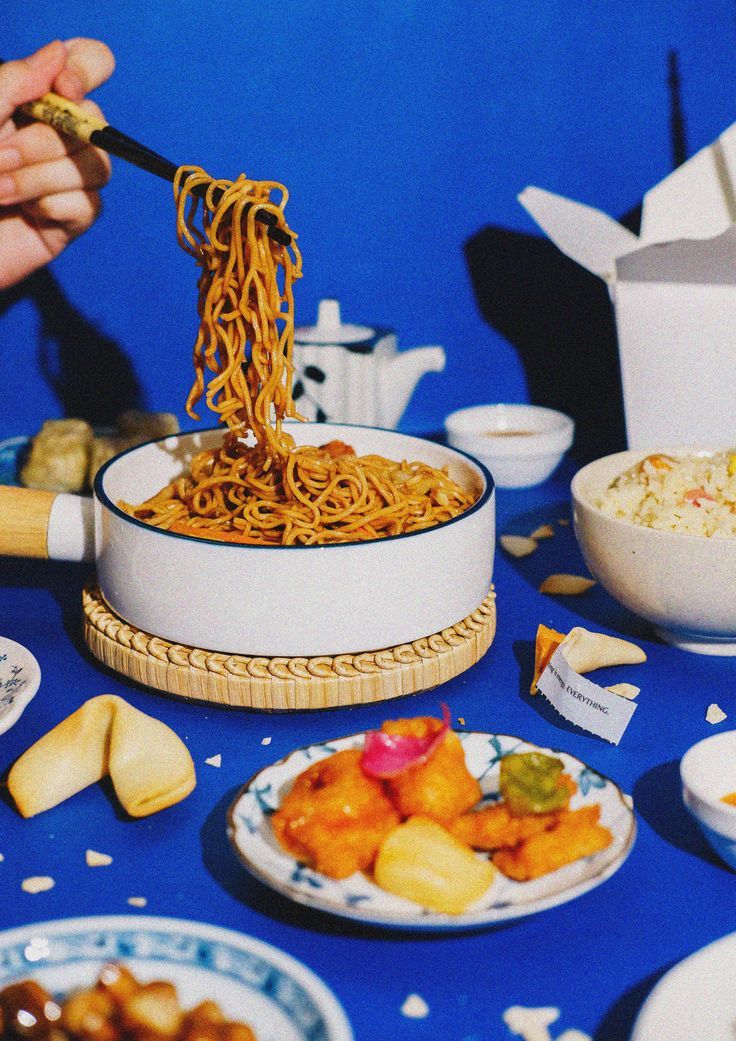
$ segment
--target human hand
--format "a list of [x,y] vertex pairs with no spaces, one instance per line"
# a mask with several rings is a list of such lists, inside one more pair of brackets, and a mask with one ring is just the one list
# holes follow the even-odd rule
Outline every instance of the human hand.
[[78,103],[89,112],[101,117],[100,109],[91,101],[82,101],[85,94],[105,81],[114,69],[114,56],[105,44],[92,39],[76,38],[65,41],[54,41],[27,58],[0,65],[0,290],[16,283],[57,256],[68,244],[94,222],[101,208],[98,190],[110,179],[110,160],[105,152],[67,137],[44,124],[34,122],[19,128],[13,120],[14,111],[21,105],[51,91]]

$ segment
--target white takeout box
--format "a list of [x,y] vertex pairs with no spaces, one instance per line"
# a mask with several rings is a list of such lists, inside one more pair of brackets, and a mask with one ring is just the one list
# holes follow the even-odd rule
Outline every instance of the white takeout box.
[[734,445],[736,436],[736,187],[736,122],[714,142],[699,152],[644,195],[640,236],[634,234],[601,211],[533,186],[520,193],[519,201],[562,252],[606,281],[615,311],[628,443],[631,448],[651,448],[669,443]]

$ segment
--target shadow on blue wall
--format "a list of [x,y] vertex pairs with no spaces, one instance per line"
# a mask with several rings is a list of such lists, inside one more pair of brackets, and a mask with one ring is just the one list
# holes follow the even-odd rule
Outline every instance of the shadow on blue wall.
[[59,402],[64,416],[82,418],[97,426],[113,426],[118,415],[128,409],[142,407],[142,390],[131,361],[115,339],[106,335],[71,302],[48,267],[36,272],[19,285],[0,294],[0,316],[21,299],[29,299],[39,312],[40,324],[37,348],[38,368]]
[[565,256],[548,240],[492,225],[479,232],[464,244],[466,258],[479,309],[485,320],[517,348],[524,368],[531,402],[563,411],[573,417],[576,423],[575,455],[584,462],[626,447],[616,333],[608,292],[602,281]]
[[[607,288],[602,281],[559,251],[549,240],[497,226],[486,226],[465,243],[465,255],[478,307],[485,321],[517,348],[526,375],[530,402],[569,413],[577,423],[573,453],[581,463],[627,448],[616,329]],[[687,149],[677,52],[670,49],[668,60],[669,127],[673,170],[687,159]],[[620,223],[636,234],[640,232],[641,210],[640,205],[621,218]]]

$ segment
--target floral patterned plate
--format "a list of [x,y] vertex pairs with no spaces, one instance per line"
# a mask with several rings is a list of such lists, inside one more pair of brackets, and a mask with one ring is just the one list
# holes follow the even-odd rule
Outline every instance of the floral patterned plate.
[[0,734],[6,732],[18,719],[37,691],[41,680],[41,673],[39,663],[30,651],[22,645],[10,639],[0,636]]
[[250,1024],[259,1041],[353,1041],[353,1034],[340,1005],[324,983],[300,962],[272,946],[241,933],[188,920],[142,916],[76,918],[30,925],[0,933],[0,990],[9,982],[33,978],[58,998],[91,985],[105,962],[122,960],[142,982],[163,978],[175,984],[182,1005],[187,1009],[208,998],[217,1001],[226,1016]]
[[501,757],[514,752],[542,751],[559,757],[579,788],[571,803],[573,809],[597,802],[601,808],[600,822],[613,833],[613,841],[607,849],[530,882],[518,883],[498,874],[484,896],[460,916],[435,913],[381,889],[365,875],[360,872],[338,882],[303,865],[283,850],[274,835],[269,819],[298,774],[315,762],[336,752],[363,746],[365,733],[303,748],[257,773],[241,790],[230,809],[228,835],[244,866],[262,882],[299,903],[337,915],[387,927],[452,930],[485,925],[495,925],[565,903],[604,882],[619,868],[632,848],[637,827],[629,798],[612,782],[569,754],[532,745],[517,737],[476,732],[458,732],[470,772],[479,780],[486,801],[497,800]]

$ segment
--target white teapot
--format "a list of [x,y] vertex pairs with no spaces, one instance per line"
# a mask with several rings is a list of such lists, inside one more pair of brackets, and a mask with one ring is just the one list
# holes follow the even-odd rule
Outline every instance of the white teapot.
[[307,419],[328,422],[344,422],[388,428],[396,428],[416,385],[424,373],[443,371],[445,363],[445,352],[441,346],[426,346],[399,352],[394,330],[341,323],[339,301],[327,298],[319,303],[317,325],[295,329],[293,395],[297,410]]

